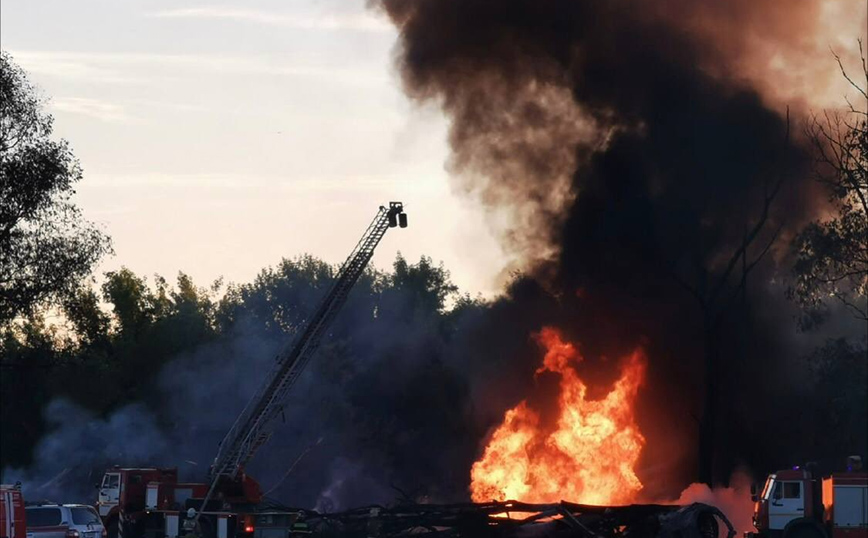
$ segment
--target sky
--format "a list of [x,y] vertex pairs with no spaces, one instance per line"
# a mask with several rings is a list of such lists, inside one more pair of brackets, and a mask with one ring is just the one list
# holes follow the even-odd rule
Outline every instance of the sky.
[[[55,116],[55,135],[69,140],[85,171],[74,198],[86,216],[112,236],[115,254],[101,262],[98,273],[126,266],[140,274],[173,277],[182,270],[203,286],[222,276],[227,282],[248,282],[264,267],[306,252],[336,264],[346,257],[381,204],[397,199],[405,203],[411,227],[387,234],[372,263],[387,269],[399,251],[412,261],[424,254],[442,262],[464,292],[496,295],[519,254],[504,252],[492,230],[505,228],[496,215],[487,214],[473,200],[453,189],[448,170],[447,120],[435,103],[422,106],[405,98],[393,61],[398,34],[383,15],[365,7],[365,0],[75,0],[1,0],[0,5],[0,42],[49,98],[47,110]],[[847,88],[827,50],[833,47],[857,67],[853,38],[864,33],[865,3],[824,1],[820,31],[809,40],[820,61],[806,61],[802,51],[775,50],[759,73],[744,73],[783,102],[809,101],[812,109],[840,105]]]
[[111,236],[115,253],[100,264],[99,273],[126,266],[142,275],[159,274],[171,279],[182,270],[203,286],[222,276],[228,282],[249,282],[261,268],[306,252],[337,264],[347,256],[380,205],[395,199],[404,202],[411,226],[386,235],[372,263],[387,269],[399,251],[411,261],[424,254],[443,262],[463,291],[491,296],[500,288],[508,260],[475,203],[452,190],[448,172],[447,120],[435,105],[420,106],[405,98],[393,62],[397,33],[383,16],[366,9],[364,2],[341,0],[262,0],[245,2],[142,0],[3,0],[0,6],[0,46],[11,55],[49,99],[47,109],[55,118],[55,136],[68,139],[85,172],[74,199],[86,216]]

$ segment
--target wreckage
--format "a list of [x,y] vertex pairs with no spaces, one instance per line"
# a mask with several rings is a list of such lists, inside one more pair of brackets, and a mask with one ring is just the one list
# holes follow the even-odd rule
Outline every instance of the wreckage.
[[[593,506],[565,502],[546,504],[533,504],[514,501],[454,504],[409,504],[392,507],[370,506],[337,513],[323,514],[315,512],[293,511],[272,512],[293,516],[279,523],[288,532],[282,536],[307,535],[342,538],[420,536],[436,536],[462,538],[616,538],[734,538],[736,531],[724,514],[715,507],[699,503],[686,506],[662,505]],[[260,536],[275,536],[275,526],[268,525],[268,521],[279,522],[272,516],[261,519]]]

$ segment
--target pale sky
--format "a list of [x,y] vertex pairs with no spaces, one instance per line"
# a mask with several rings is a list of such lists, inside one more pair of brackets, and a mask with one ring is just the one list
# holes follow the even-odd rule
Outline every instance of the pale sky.
[[305,251],[331,262],[342,262],[382,202],[403,200],[411,227],[388,233],[373,259],[376,267],[387,268],[399,250],[412,261],[424,253],[445,264],[464,291],[494,294],[506,259],[476,206],[451,190],[447,171],[447,121],[434,105],[421,108],[405,99],[391,58],[398,35],[386,20],[366,10],[362,0],[262,0],[241,2],[145,0],[3,0],[0,9],[0,42],[50,99],[49,110],[55,117],[55,135],[69,140],[85,171],[74,198],[88,217],[113,237],[115,253],[100,266],[100,272],[127,266],[142,275],[158,273],[171,279],[182,269],[203,286],[220,276],[235,282],[249,282],[261,268]]
[[[499,288],[509,263],[476,203],[452,192],[448,172],[447,121],[435,104],[420,107],[404,98],[392,60],[397,34],[388,21],[365,8],[365,0],[1,0],[0,5],[0,42],[51,100],[48,108],[55,117],[55,134],[69,140],[85,171],[76,199],[84,213],[113,237],[116,254],[101,265],[100,272],[126,265],[140,274],[173,277],[182,269],[202,286],[221,276],[233,282],[248,282],[263,267],[305,252],[335,263],[342,262],[382,202],[404,201],[411,227],[387,234],[374,259],[376,267],[387,268],[399,250],[412,261],[424,253],[445,264],[462,290],[492,296]],[[864,34],[865,1],[824,1],[817,34],[809,38],[815,56],[806,59],[804,50],[766,49],[759,35],[743,75],[769,89],[780,111],[789,103],[810,102],[812,108],[840,105],[848,89],[829,52],[830,47],[841,53],[850,67],[859,70],[855,38]]]

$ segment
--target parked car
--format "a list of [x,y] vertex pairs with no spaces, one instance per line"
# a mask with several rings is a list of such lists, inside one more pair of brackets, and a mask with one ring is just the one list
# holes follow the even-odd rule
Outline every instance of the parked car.
[[97,512],[92,506],[76,504],[40,504],[27,506],[25,510],[26,528],[26,538],[106,538],[106,531]]

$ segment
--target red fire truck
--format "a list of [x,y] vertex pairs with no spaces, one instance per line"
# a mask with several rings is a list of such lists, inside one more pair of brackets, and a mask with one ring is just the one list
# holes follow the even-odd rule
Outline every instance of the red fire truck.
[[201,535],[217,538],[228,538],[235,535],[237,511],[261,500],[261,492],[257,483],[245,475],[240,482],[241,490],[228,485],[221,489],[219,497],[204,507],[202,502],[210,484],[178,482],[176,468],[128,468],[114,467],[107,470],[101,483],[97,485],[99,492],[97,507],[107,529],[108,538],[126,538],[163,536],[174,537],[183,534],[183,522],[189,509],[202,513],[198,524]]
[[[272,370],[224,438],[209,472],[209,483],[178,483],[176,468],[131,468],[115,467],[107,470],[101,483],[97,485],[99,492],[98,508],[110,538],[175,538],[192,534],[202,538],[252,538],[255,532],[256,516],[261,513],[262,492],[258,483],[244,473],[244,467],[259,447],[267,441],[279,421],[285,396],[315,353],[329,326],[345,302],[352,288],[365,269],[377,246],[389,228],[408,226],[401,202],[390,202],[388,207],[381,206],[375,217],[337,274],[334,283],[293,344],[277,357]],[[302,526],[296,512],[285,512],[286,518],[271,517],[270,522],[281,521],[291,522],[287,536],[300,534]]]
[[[861,471],[861,465],[856,465],[854,471],[835,473],[826,476],[816,476],[812,470],[798,467],[773,473],[767,479],[761,492],[752,494],[752,499],[755,503],[753,522],[757,532],[745,533],[745,538],[868,538],[868,473]],[[851,458],[851,462],[859,460]]]
[[0,485],[0,538],[26,538],[25,508],[20,486],[20,483],[13,486],[9,485]]

